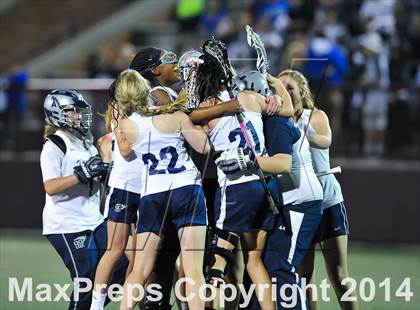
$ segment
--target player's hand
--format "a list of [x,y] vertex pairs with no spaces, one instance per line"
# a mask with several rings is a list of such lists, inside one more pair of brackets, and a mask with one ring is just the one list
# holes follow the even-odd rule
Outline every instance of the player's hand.
[[80,182],[84,184],[88,184],[93,181],[95,181],[100,178],[106,173],[107,169],[106,165],[103,163],[102,159],[98,154],[89,158],[86,162],[82,162],[78,165],[73,168],[74,173]]
[[215,162],[218,167],[227,175],[231,175],[237,173],[241,171],[246,170],[255,164],[255,158],[250,152],[243,148],[239,148],[237,149],[225,150],[216,158]]
[[265,99],[267,106],[265,113],[265,115],[270,116],[279,113],[281,109],[282,105],[282,100],[280,96],[276,95],[270,95],[272,96],[267,96]]

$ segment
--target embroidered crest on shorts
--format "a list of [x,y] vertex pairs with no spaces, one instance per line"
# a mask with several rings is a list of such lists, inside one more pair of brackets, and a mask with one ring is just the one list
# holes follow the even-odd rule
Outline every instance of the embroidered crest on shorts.
[[127,205],[119,203],[117,203],[114,208],[116,213],[117,211],[118,213],[127,208]]
[[86,235],[82,235],[84,236],[80,236],[74,239],[73,243],[76,249],[80,249],[84,247],[85,245]]

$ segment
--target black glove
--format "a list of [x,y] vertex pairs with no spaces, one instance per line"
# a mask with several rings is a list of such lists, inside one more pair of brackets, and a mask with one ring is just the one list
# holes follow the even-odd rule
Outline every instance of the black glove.
[[101,177],[106,173],[107,169],[105,164],[104,164],[100,155],[95,155],[90,158],[85,162],[83,162],[79,165],[74,167],[74,173],[80,182],[84,184],[88,184],[95,181]]

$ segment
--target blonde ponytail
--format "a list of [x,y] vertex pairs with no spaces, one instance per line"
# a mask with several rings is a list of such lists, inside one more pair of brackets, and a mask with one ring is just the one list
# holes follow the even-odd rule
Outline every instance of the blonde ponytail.
[[112,131],[112,122],[114,109],[113,105],[109,104],[104,116],[105,122],[105,128],[107,133],[111,133]]
[[46,126],[45,124],[43,136],[44,139],[48,136],[55,133],[58,129],[59,128],[53,125],[47,124]]
[[149,95],[150,91],[150,86],[147,80],[142,77],[137,71],[128,69],[120,73],[120,74],[116,81],[115,88],[115,106],[122,115],[126,117],[130,115],[134,112],[144,116],[150,116],[168,113],[172,113],[179,110],[186,111],[187,95],[182,96],[171,104],[157,107],[152,107]]
[[143,111],[144,115],[150,116],[162,114],[172,113],[178,111],[188,112],[187,104],[188,102],[188,98],[186,93],[185,90],[181,90],[176,99],[173,103],[163,106],[147,108],[148,109]]

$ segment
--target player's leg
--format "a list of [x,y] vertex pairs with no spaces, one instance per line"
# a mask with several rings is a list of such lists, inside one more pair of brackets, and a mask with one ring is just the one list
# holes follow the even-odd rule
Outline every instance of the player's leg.
[[189,309],[204,309],[204,301],[199,296],[199,290],[201,286],[205,284],[205,281],[203,273],[204,249],[206,234],[206,226],[187,226],[179,229],[178,234],[180,239],[181,247],[182,265],[186,279],[190,279],[194,282],[186,282],[185,292],[186,296],[194,294],[194,298],[190,301],[188,301],[188,305]]
[[163,238],[160,250],[155,264],[154,269],[147,282],[148,285],[152,284],[157,284],[161,287],[161,291],[163,296],[161,300],[157,301],[146,299],[144,303],[145,310],[152,310],[156,309],[163,310],[171,309],[170,298],[174,277],[176,261],[179,255],[180,251],[179,241],[176,230],[170,225],[167,226],[165,235]]
[[[325,223],[326,214],[324,213],[319,224],[316,232],[312,242],[309,247],[307,252],[304,257],[302,262],[298,269],[298,273],[300,278],[305,280],[307,284],[313,284],[316,282],[314,270],[315,256],[316,250],[316,246],[323,238],[325,232],[326,222]],[[311,286],[306,288],[306,297],[310,305],[312,310],[318,310],[318,305],[316,300],[318,297],[314,291],[313,291]]]
[[275,309],[275,304],[273,300],[271,284],[271,280],[262,260],[262,255],[265,245],[267,236],[267,232],[263,230],[259,230],[255,232],[243,233],[241,239],[246,269],[252,282],[256,285],[255,292],[262,309]]
[[[186,277],[182,264],[182,258],[180,255],[175,265],[173,279],[174,277],[174,284],[180,279],[182,279]],[[176,302],[177,302],[178,309],[184,310],[188,310],[188,303],[184,301],[182,301],[177,298]],[[186,297],[186,286],[184,282],[180,284],[180,292],[181,296]]]
[[[302,283],[303,280],[307,284],[311,284],[315,283],[314,263],[315,261],[315,243],[312,243],[305,256],[299,268],[298,273]],[[318,308],[317,301],[313,299],[315,296],[313,291],[311,287],[306,287],[306,297],[310,304],[312,310],[317,310]]]
[[117,223],[109,219],[107,223],[108,229],[108,236],[107,249],[101,259],[98,265],[95,277],[95,292],[102,293],[106,293],[107,289],[106,288],[109,281],[110,280],[115,263],[123,256],[127,242],[129,233],[129,225],[122,223]]
[[[230,262],[227,267],[226,278],[226,282],[232,284],[236,285],[237,292],[240,292],[239,285],[243,285],[244,281],[244,275],[245,269],[244,258],[242,250],[241,244],[239,241],[238,243],[233,253],[234,253],[233,258]],[[240,294],[238,294],[237,298],[229,303],[225,301],[225,305],[224,309],[231,310],[238,309],[240,300]]]
[[233,252],[239,241],[239,235],[229,232],[223,230],[215,229],[215,232],[213,236],[212,244],[210,254],[209,268],[207,276],[207,281],[216,287],[218,287],[225,282],[225,271],[227,263],[231,261],[233,257]]
[[[47,238],[61,257],[65,265],[69,271],[73,282],[80,280],[81,285],[78,287],[84,288],[86,284],[83,280],[87,278],[93,281],[97,260],[96,253],[92,255],[88,245],[91,244],[92,234],[88,232],[79,232],[81,233],[58,234],[48,235]],[[69,307],[69,309],[89,309],[90,303],[91,303],[92,291],[77,294],[77,290],[74,290],[71,296]]]
[[132,270],[134,263],[135,254],[136,238],[136,230],[135,225],[133,222],[130,226],[130,234],[128,238],[127,244],[124,252],[126,257],[127,257],[129,263],[126,272],[126,279]]
[[[109,209],[107,227],[107,233],[97,230],[95,234],[99,248],[101,258],[96,271],[91,309],[102,309],[105,303],[107,288],[112,276],[114,282],[123,284],[127,270],[123,270],[120,263],[116,266],[117,262],[123,257],[129,236],[130,225],[136,222],[137,218],[136,213],[140,195],[116,188],[111,188],[106,200]],[[106,247],[103,243],[107,240]]]
[[214,217],[216,221],[216,227],[214,227],[209,256],[207,275],[207,281],[216,287],[219,287],[225,280],[225,269],[227,264],[232,257],[233,251],[239,242],[239,235],[217,227],[225,227],[225,221],[231,217],[230,213],[231,209],[228,205],[236,204],[236,197],[233,197],[232,193],[234,193],[233,186],[228,186],[226,187],[219,187],[216,191],[214,209]]
[[[289,204],[284,206],[281,211],[285,215],[277,217],[274,229],[267,240],[266,250],[264,256],[264,263],[271,277],[276,277],[277,309],[283,309],[288,307],[281,298],[279,294],[279,288],[283,285],[287,285],[292,288],[289,293],[294,295],[296,303],[293,309],[305,309],[306,299],[301,288],[301,285],[296,271],[299,267],[310,246],[322,216],[322,207],[320,199],[319,201],[312,201],[296,205]],[[292,234],[286,230],[287,224],[292,229]],[[258,309],[255,306],[251,309]]]
[[130,274],[127,278],[124,284],[124,291],[120,306],[120,309],[133,309],[136,303],[142,298],[141,293],[145,293],[139,291],[139,285],[144,288],[146,281],[153,270],[161,239],[156,233],[150,232],[145,232],[137,234],[136,251],[133,268]]
[[[353,301],[341,301],[343,294],[349,290],[349,284],[343,286],[342,282],[344,278],[349,277],[347,256],[348,234],[348,223],[345,205],[342,202],[325,210],[326,222],[328,225],[325,229],[325,233],[320,243],[325,262],[327,272],[330,280],[334,288],[337,298],[339,301],[342,309],[357,309],[357,302]],[[353,294],[349,296],[355,296],[354,292]]]
[[[144,286],[154,268],[159,251],[163,235],[165,232],[165,213],[171,194],[169,191],[149,195],[143,196],[140,200],[138,211],[137,234],[135,259],[132,271],[125,281],[123,299],[121,300],[120,309],[131,309],[135,306],[136,302],[145,297],[138,294],[145,293]],[[139,291],[141,285],[142,292]]]
[[[330,280],[333,286],[338,300],[342,309],[357,309],[357,303],[350,301],[341,301],[342,295],[350,289],[349,284],[346,285],[342,284],[342,280],[347,277],[349,277],[347,259],[347,235],[340,236],[328,239],[321,242],[321,246],[325,262],[327,272]],[[355,296],[354,292],[353,294],[349,296]]]
[[204,309],[204,300],[200,298],[199,289],[205,284],[205,280],[203,272],[204,254],[204,250],[206,242],[207,228],[207,215],[206,204],[202,187],[197,185],[188,185],[173,191],[171,203],[172,223],[178,230],[178,236],[181,248],[181,260],[183,269],[185,276],[188,280],[185,284],[185,292],[186,296],[194,296],[188,303],[189,309]]

